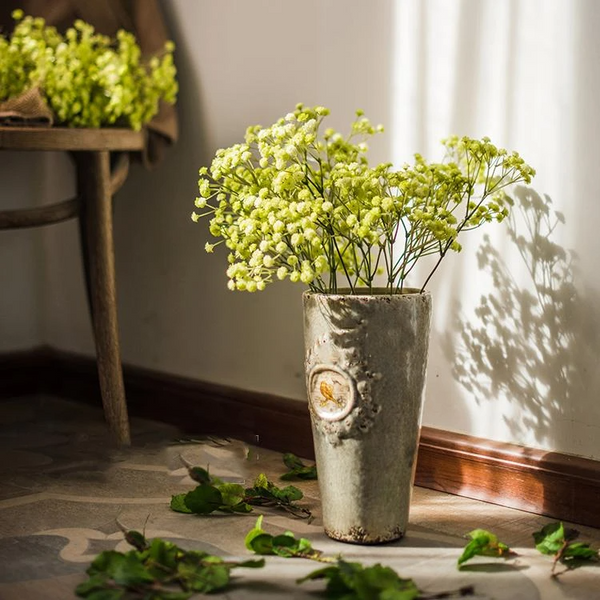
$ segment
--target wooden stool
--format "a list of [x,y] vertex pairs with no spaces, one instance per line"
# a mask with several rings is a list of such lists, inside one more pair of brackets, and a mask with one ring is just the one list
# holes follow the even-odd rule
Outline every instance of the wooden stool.
[[[76,198],[47,206],[25,209],[0,211],[0,229],[21,228],[56,223],[78,216],[81,234],[83,260],[91,308],[101,393],[105,416],[109,426],[120,444],[130,445],[130,433],[121,363],[118,330],[112,220],[112,196],[126,181],[129,165],[129,151],[140,151],[144,146],[144,133],[125,129],[93,129],[0,127],[0,150],[47,151],[68,151],[72,153],[76,167],[77,193]],[[117,153],[111,170],[110,152]]]

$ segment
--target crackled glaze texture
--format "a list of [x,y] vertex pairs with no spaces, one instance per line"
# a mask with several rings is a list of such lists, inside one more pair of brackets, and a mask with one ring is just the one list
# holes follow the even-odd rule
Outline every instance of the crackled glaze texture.
[[431,315],[431,295],[410,289],[406,294],[393,296],[304,293],[304,315],[306,380],[323,508],[323,522],[326,533],[334,539],[363,544],[386,542],[402,537],[406,528],[413,481],[426,371]]

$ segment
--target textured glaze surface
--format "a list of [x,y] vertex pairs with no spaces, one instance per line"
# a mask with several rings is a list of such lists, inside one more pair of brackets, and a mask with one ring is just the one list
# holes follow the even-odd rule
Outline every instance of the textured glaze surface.
[[413,480],[426,371],[431,315],[431,298],[429,294],[410,293],[396,296],[359,296],[306,293],[304,297],[305,364],[307,386],[323,507],[323,522],[326,533],[335,539],[358,543],[378,543],[400,538],[406,529]]

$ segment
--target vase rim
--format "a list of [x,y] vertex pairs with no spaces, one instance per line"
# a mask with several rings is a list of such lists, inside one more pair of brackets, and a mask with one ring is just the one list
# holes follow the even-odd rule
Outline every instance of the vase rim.
[[406,287],[402,293],[398,293],[390,294],[388,288],[384,287],[379,287],[375,288],[372,288],[371,293],[351,293],[350,288],[344,288],[340,289],[336,292],[320,292],[308,290],[303,293],[304,296],[321,296],[331,298],[359,298],[363,299],[374,298],[389,298],[413,296],[431,296],[430,292],[427,290],[422,291],[418,288]]

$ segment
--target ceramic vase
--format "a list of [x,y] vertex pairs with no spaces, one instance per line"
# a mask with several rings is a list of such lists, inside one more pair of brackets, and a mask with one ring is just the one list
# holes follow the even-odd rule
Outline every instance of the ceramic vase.
[[364,544],[383,543],[401,538],[406,530],[415,469],[426,374],[431,316],[431,294],[409,289],[402,294],[390,295],[381,290],[371,295],[304,293],[305,373],[322,504],[323,527],[328,536],[339,541]]

